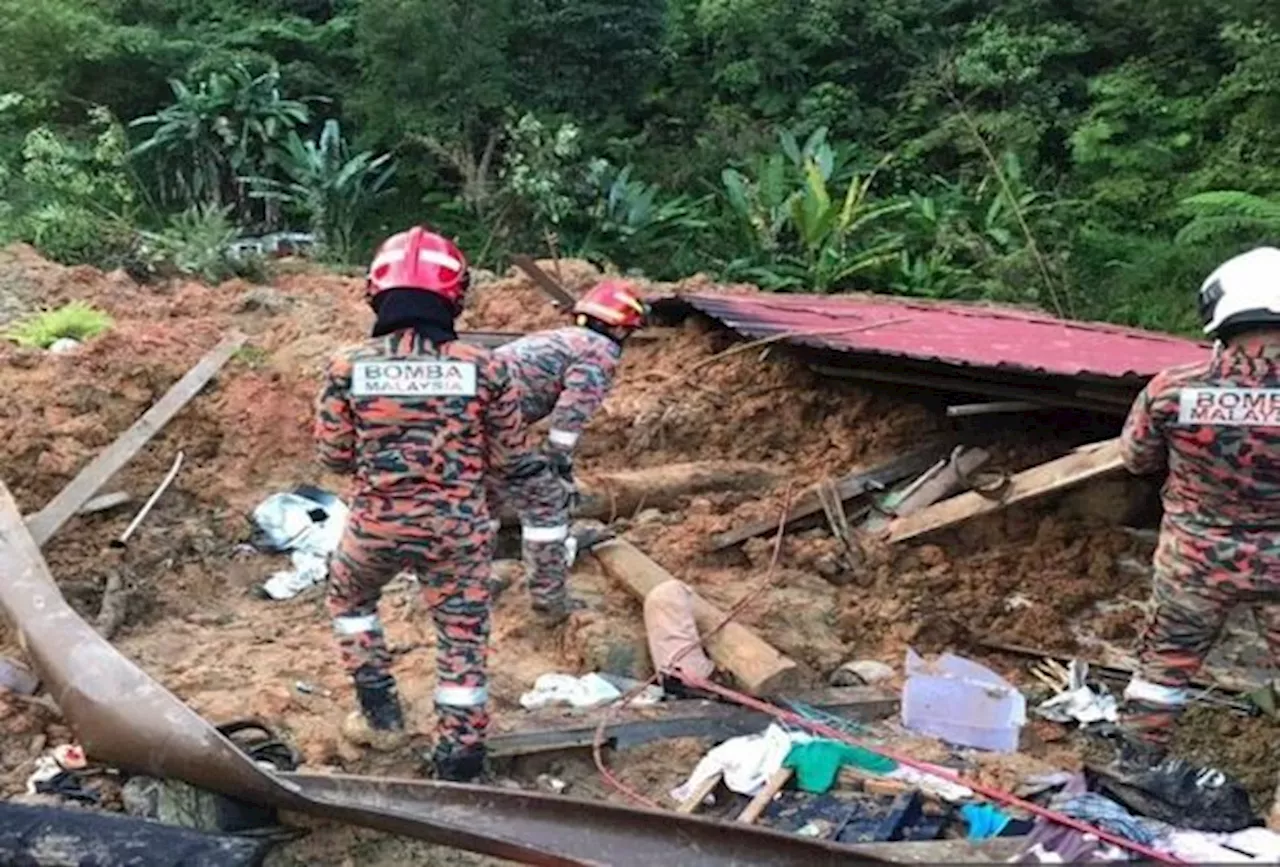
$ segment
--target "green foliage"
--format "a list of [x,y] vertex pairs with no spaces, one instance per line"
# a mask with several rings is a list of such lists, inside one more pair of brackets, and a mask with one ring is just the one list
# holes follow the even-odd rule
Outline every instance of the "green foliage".
[[304,141],[291,132],[279,158],[280,167],[290,180],[282,185],[262,180],[260,195],[265,197],[276,196],[296,206],[305,213],[320,245],[326,253],[340,263],[350,260],[357,222],[367,213],[376,200],[392,191],[389,184],[395,170],[390,153],[376,156],[370,151],[352,153],[337,120],[328,120],[317,141]]
[[[382,235],[424,220],[460,238],[472,258],[497,268],[510,253],[555,249],[666,277],[707,270],[784,289],[866,288],[926,296],[1030,303],[1079,315],[1172,328],[1192,328],[1188,298],[1215,258],[1276,236],[1273,204],[1280,186],[1280,14],[1273,0],[1114,0],[1085,3],[1015,0],[271,0],[0,0],[0,83],[23,97],[0,97],[0,238],[27,237],[65,261],[113,261],[138,218],[158,233],[214,238],[215,211],[242,228],[312,225],[334,258],[351,259]],[[83,105],[106,105],[118,118],[135,118],[132,166],[96,146],[104,128],[83,117]],[[324,94],[333,126],[313,119],[301,94]]]
[[206,205],[193,206],[171,217],[164,229],[158,232],[144,232],[140,256],[151,269],[160,272],[171,270],[212,283],[218,283],[235,276],[254,277],[260,275],[259,263],[252,258],[237,257],[230,252],[231,245],[239,233],[232,219],[230,206]]
[[1176,240],[1179,244],[1195,245],[1210,242],[1224,242],[1252,246],[1256,244],[1276,244],[1280,239],[1280,199],[1272,199],[1237,190],[1225,190],[1201,193],[1184,199],[1181,204],[1184,211],[1192,214],[1192,220],[1177,233]]
[[73,301],[59,308],[38,313],[13,325],[6,334],[6,338],[22,346],[46,349],[59,340],[65,338],[83,341],[96,337],[111,327],[114,322],[109,315],[81,301]]
[[275,68],[254,77],[244,66],[236,65],[224,72],[213,72],[193,86],[176,79],[170,82],[175,101],[157,113],[135,119],[130,126],[151,129],[151,135],[132,150],[133,157],[151,157],[158,191],[163,201],[184,206],[232,204],[241,223],[253,220],[245,178],[264,176],[274,162],[279,146],[292,131],[309,120],[309,111],[304,102],[282,96],[279,71]]

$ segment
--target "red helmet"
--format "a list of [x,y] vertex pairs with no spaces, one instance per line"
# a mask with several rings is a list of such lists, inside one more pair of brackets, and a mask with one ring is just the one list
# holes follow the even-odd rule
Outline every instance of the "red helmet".
[[468,266],[465,256],[453,242],[421,226],[416,226],[408,230],[389,237],[380,246],[369,269],[366,291],[370,299],[386,290],[405,288],[431,292],[441,296],[456,308],[461,308],[468,284]]
[[576,303],[573,309],[573,314],[591,317],[609,326],[636,329],[644,326],[650,309],[640,298],[630,282],[618,279],[606,279],[597,284]]

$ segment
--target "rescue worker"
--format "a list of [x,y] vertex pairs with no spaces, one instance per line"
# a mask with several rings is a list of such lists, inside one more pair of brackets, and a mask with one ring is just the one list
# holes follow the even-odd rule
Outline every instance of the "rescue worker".
[[570,513],[577,493],[573,472],[573,451],[586,425],[610,391],[625,339],[645,324],[649,310],[628,281],[605,278],[573,306],[574,325],[531,334],[495,350],[496,355],[508,362],[521,391],[522,414],[527,425],[549,418],[550,429],[544,449],[549,468],[529,486],[527,499],[515,505],[520,516],[523,553],[533,609],[549,627],[564,621],[573,606],[567,592],[567,577],[576,552],[576,541],[569,536]]
[[335,470],[354,474],[355,486],[349,521],[331,567],[327,601],[343,665],[352,676],[360,709],[342,727],[349,739],[380,749],[392,749],[407,742],[403,713],[377,608],[383,586],[403,569],[416,574],[436,628],[436,739],[432,761],[434,776],[457,781],[473,779],[483,770],[488,715],[486,666],[490,625],[489,552],[491,528],[486,497],[486,479],[501,488],[540,468],[540,457],[526,453],[518,393],[504,362],[485,349],[457,342],[454,325],[470,281],[466,259],[452,242],[419,226],[388,238],[376,252],[365,287],[376,318],[369,340],[338,352],[329,363],[314,430],[322,463]]
[[1137,399],[1126,422],[1121,439],[1125,465],[1134,474],[1168,473],[1163,492],[1164,518],[1154,562],[1154,608],[1141,642],[1140,669],[1126,688],[1120,723],[1126,736],[1122,761],[1151,765],[1163,758],[1172,738],[1174,725],[1188,698],[1187,690],[1232,610],[1237,604],[1252,604],[1274,658],[1280,662],[1280,249],[1263,247],[1228,260],[1204,281],[1198,297],[1205,333],[1217,340],[1212,357],[1204,362],[1166,370],[1152,379]]

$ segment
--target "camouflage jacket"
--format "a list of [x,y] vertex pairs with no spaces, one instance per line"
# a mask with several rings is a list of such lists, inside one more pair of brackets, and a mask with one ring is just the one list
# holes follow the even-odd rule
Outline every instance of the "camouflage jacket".
[[587,328],[572,326],[531,334],[497,349],[494,353],[509,363],[520,388],[522,411],[526,423],[532,424],[550,416],[549,444],[554,450],[572,451],[583,429],[609,393],[621,353],[620,347],[612,340]]
[[1170,369],[1156,375],[1137,398],[1124,427],[1121,441],[1125,464],[1133,473],[1146,474],[1168,469],[1163,498],[1166,516],[1181,529],[1226,528],[1242,532],[1280,530],[1280,345],[1228,346],[1203,363]]
[[527,452],[518,393],[505,363],[484,349],[458,342],[437,345],[407,329],[339,351],[330,361],[318,406],[315,432],[320,460],[331,469],[355,474],[357,486],[351,517],[367,531],[402,537],[432,537],[442,533],[467,532],[488,521],[485,488],[486,475],[494,476],[499,484],[516,484],[539,460]]

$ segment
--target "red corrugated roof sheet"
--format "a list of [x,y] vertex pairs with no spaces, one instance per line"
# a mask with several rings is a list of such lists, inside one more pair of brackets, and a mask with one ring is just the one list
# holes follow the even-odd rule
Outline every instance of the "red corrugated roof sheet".
[[782,332],[797,333],[790,341],[845,352],[887,355],[951,365],[1008,370],[1055,376],[1089,376],[1108,379],[1146,378],[1167,367],[1204,360],[1209,345],[1169,335],[1099,323],[1061,320],[1047,315],[1005,307],[912,301],[882,296],[860,296],[686,294],[680,299],[742,334],[761,338]]

